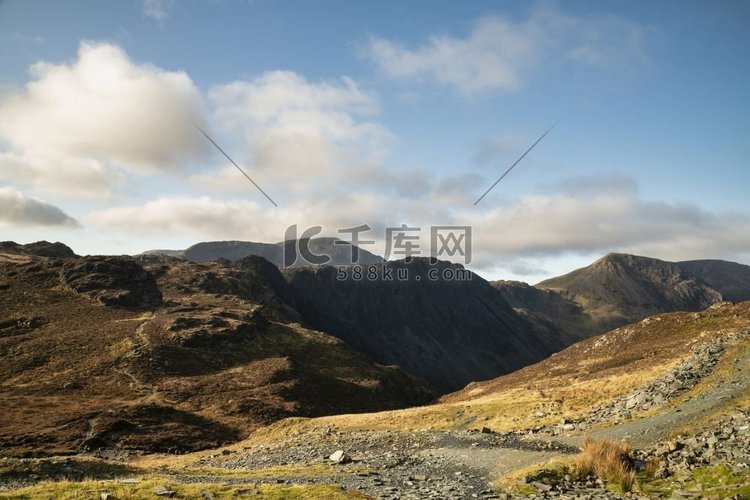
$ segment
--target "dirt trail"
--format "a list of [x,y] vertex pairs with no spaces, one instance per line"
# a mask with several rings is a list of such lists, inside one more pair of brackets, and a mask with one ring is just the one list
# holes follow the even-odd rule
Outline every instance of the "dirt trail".
[[144,393],[142,404],[161,402],[161,397],[156,386],[147,383],[141,380],[129,370],[128,363],[129,359],[137,357],[145,350],[149,343],[148,338],[144,332],[145,327],[154,317],[155,313],[147,313],[137,319],[141,321],[134,331],[134,347],[122,357],[116,369],[117,372],[128,378],[131,384],[139,391]]

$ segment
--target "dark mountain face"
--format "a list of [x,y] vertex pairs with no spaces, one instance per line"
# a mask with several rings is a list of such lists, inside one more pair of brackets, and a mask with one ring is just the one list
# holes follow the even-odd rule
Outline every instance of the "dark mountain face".
[[[455,390],[473,381],[488,379],[540,360],[567,344],[552,325],[535,325],[515,312],[495,288],[478,276],[446,262],[429,263],[428,259],[414,259],[411,263],[393,261],[373,267],[376,271],[372,279],[366,273],[358,280],[349,267],[341,279],[337,268],[326,266],[285,270],[297,308],[306,324],[340,338],[353,348],[366,354],[379,363],[394,364],[415,375],[425,379],[442,392]],[[466,276],[456,279],[458,272],[467,272]]]
[[721,260],[695,260],[676,263],[680,269],[702,281],[721,294],[727,300],[735,302],[750,300],[750,266]]
[[184,251],[183,255],[185,259],[195,262],[209,262],[224,259],[235,261],[247,256],[252,255],[260,256],[277,265],[280,265],[281,259],[281,254],[278,245],[274,244],[261,243],[238,241],[217,241],[215,242],[202,242],[191,246]]
[[496,288],[507,302],[518,312],[534,323],[540,325],[554,325],[560,332],[566,344],[572,344],[596,334],[594,326],[589,315],[585,313],[581,305],[555,291],[538,288],[523,282],[498,280],[490,283]]
[[698,311],[722,300],[722,295],[708,284],[687,271],[678,263],[673,263],[650,258],[623,254],[609,254],[591,265],[562,276],[544,281],[536,285],[537,288],[558,292],[568,299],[580,304],[593,322],[595,332],[603,332],[621,325],[638,321],[655,313],[675,311]]
[[[196,262],[208,262],[223,259],[235,261],[247,256],[254,255],[262,257],[277,266],[301,267],[309,264],[300,257],[298,250],[300,245],[305,246],[313,255],[328,255],[331,259],[328,265],[343,265],[352,264],[352,255],[353,251],[357,253],[359,263],[363,265],[377,264],[383,262],[382,258],[336,238],[314,238],[309,240],[291,240],[274,244],[234,241],[203,242],[192,246],[185,250],[182,255],[185,259]],[[294,256],[298,256],[295,263],[290,264],[289,260],[294,260]]]

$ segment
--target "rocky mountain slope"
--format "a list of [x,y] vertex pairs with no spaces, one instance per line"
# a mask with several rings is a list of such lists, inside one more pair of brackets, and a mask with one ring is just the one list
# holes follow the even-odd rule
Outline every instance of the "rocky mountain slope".
[[240,439],[257,427],[288,416],[309,416],[388,409],[426,403],[435,397],[429,386],[397,368],[377,365],[333,336],[301,327],[289,287],[275,266],[255,256],[232,263],[199,264],[171,258],[147,257],[138,262],[128,257],[77,257],[50,243],[18,248],[5,244],[0,255],[0,429],[0,446],[4,453],[63,453],[93,449],[168,451],[200,449]]
[[[273,244],[241,241],[218,241],[198,243],[182,251],[170,250],[150,250],[143,254],[175,256],[181,257],[194,262],[209,262],[221,259],[235,261],[247,256],[253,255],[262,257],[278,266],[284,265],[284,254],[293,256],[298,255],[297,261],[294,266],[299,267],[307,264],[300,258],[296,247],[297,241],[291,240]],[[330,265],[341,265],[352,264],[352,245],[339,239],[322,237],[307,240],[309,249],[315,255],[327,255],[331,258]],[[360,248],[356,248],[358,255],[358,262],[363,265],[377,264],[383,262],[382,258]]]
[[457,390],[472,381],[489,379],[541,359],[573,342],[550,324],[535,324],[515,312],[506,302],[500,293],[481,277],[446,262],[430,263],[428,259],[416,258],[410,263],[395,260],[376,267],[372,278],[365,273],[359,280],[348,270],[340,280],[337,269],[332,267],[313,267],[286,270],[284,274],[288,281],[298,310],[304,321],[312,327],[330,333],[380,363],[397,365],[405,370],[430,382],[441,391]]
[[[579,305],[584,317],[576,312],[571,315],[563,313],[559,320],[553,322],[580,324],[583,329],[592,328],[592,333],[601,333],[622,325],[638,321],[653,314],[672,311],[698,311],[722,300],[742,300],[750,295],[750,267],[725,261],[695,261],[674,263],[640,256],[611,253],[590,265],[562,276],[540,282],[534,288],[559,293],[562,297],[555,302],[573,302]],[[520,299],[518,306],[529,307]],[[547,312],[537,310],[544,318]]]
[[750,300],[750,266],[721,260],[695,260],[676,263],[682,271],[694,276],[721,294],[725,300],[736,302]]
[[565,337],[567,343],[572,344],[601,332],[596,330],[596,325],[580,304],[566,297],[560,292],[535,287],[526,283],[517,281],[498,280],[490,282],[500,293],[507,303],[530,321],[539,325],[551,325],[559,330]]

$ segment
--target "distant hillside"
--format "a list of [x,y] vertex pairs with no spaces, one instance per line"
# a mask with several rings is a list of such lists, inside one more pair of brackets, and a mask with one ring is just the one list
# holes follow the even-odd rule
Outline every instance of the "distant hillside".
[[[584,312],[591,317],[595,331],[602,332],[621,325],[638,321],[648,316],[662,312],[677,311],[698,311],[722,300],[722,294],[700,278],[688,271],[688,267],[699,268],[695,265],[667,262],[656,259],[625,254],[609,254],[590,265],[562,276],[537,283],[536,288],[558,292],[568,299],[580,304]],[[744,290],[739,284],[735,284],[735,291],[750,290],[750,282],[746,282]],[[722,278],[715,274],[717,284]],[[731,268],[733,263],[723,263]],[[715,267],[724,269],[723,264]]]
[[724,299],[736,302],[750,300],[750,266],[721,260],[695,260],[693,261],[685,261],[676,263],[680,269],[694,276],[723,295]]
[[581,305],[555,291],[538,288],[523,282],[498,280],[490,282],[501,294],[506,301],[518,312],[537,324],[552,325],[560,330],[561,334],[565,336],[566,343],[570,344],[589,337],[600,332],[596,330],[596,326],[589,315],[584,311]]
[[231,265],[224,263],[199,264],[171,258],[142,258],[145,268],[130,257],[40,257],[29,253],[29,248],[3,244],[0,258],[0,453],[45,454],[101,449],[167,451],[200,449],[240,439],[258,427],[288,416],[316,416],[398,408],[427,403],[436,395],[426,384],[396,367],[380,366],[332,336],[300,326],[293,293],[275,265],[259,257],[247,257]]
[[143,251],[140,255],[143,256],[151,255],[158,256],[166,256],[171,257],[184,258],[184,250],[157,249],[152,250]]
[[[250,255],[254,255],[262,257],[278,266],[282,266],[284,262],[284,254],[285,248],[290,256],[295,254],[296,241],[291,240],[274,244],[237,241],[224,241],[204,242],[196,244],[183,251],[182,255],[185,259],[196,262],[208,262],[223,259],[234,261]],[[309,248],[312,253],[318,255],[327,255],[332,258],[328,265],[343,265],[352,264],[352,245],[336,238],[314,238],[309,241]],[[381,263],[383,259],[359,247],[359,263],[365,265]],[[299,257],[293,267],[308,265]]]
[[19,244],[11,241],[0,242],[0,252],[5,252],[13,254],[20,254],[63,258],[76,256],[73,250],[65,244],[58,242],[52,243],[45,241],[40,241],[28,244]]
[[[330,267],[289,269],[284,272],[289,282],[297,308],[306,324],[342,339],[349,345],[380,363],[397,365],[409,372],[427,380],[441,391],[455,390],[472,381],[493,378],[539,360],[573,342],[550,324],[537,324],[516,313],[497,290],[482,278],[471,273],[469,279],[444,279],[445,273],[456,272],[462,268],[446,262],[429,263],[428,259],[416,258],[410,263],[395,260],[379,266],[376,279],[355,279],[350,273],[343,279],[337,278],[337,269]],[[392,272],[393,279],[380,279],[387,272]],[[397,279],[399,271],[409,276],[404,280]]]

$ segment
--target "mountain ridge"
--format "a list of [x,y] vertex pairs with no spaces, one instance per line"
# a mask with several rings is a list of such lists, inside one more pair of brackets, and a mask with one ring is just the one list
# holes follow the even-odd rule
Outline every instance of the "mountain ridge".
[[[223,259],[235,261],[247,256],[254,255],[262,257],[278,266],[288,266],[287,257],[297,257],[291,267],[300,267],[309,264],[300,256],[299,246],[301,242],[306,242],[306,246],[314,255],[328,255],[331,259],[328,265],[349,265],[353,263],[358,263],[364,265],[377,264],[383,262],[382,258],[363,249],[338,238],[326,237],[310,238],[312,239],[287,240],[275,243],[266,243],[236,240],[199,242],[183,250],[149,250],[140,255],[163,255],[179,257],[196,262],[208,262]],[[358,253],[357,261],[353,262],[352,256],[353,252]]]

